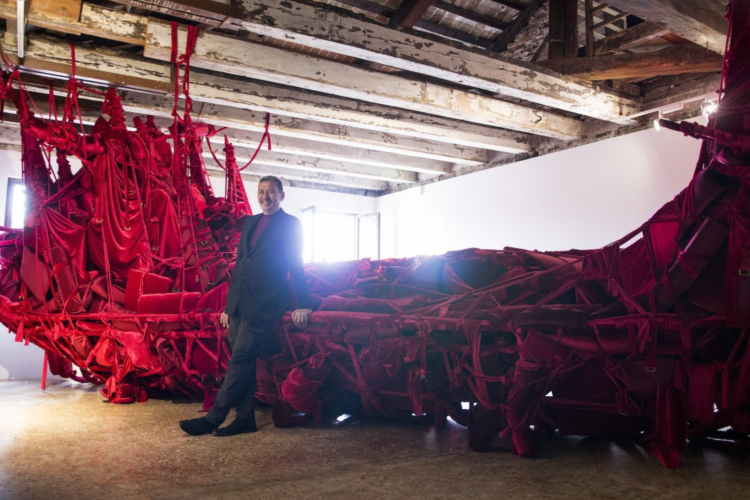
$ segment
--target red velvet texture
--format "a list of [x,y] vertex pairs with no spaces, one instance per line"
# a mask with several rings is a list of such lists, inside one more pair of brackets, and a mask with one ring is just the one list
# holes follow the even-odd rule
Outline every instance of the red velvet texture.
[[[500,251],[469,249],[434,257],[310,265],[305,272],[318,306],[304,332],[295,328],[288,313],[277,325],[280,351],[260,361],[257,398],[273,404],[276,426],[289,426],[299,419],[294,410],[319,419],[326,410],[404,418],[424,413],[468,425],[472,450],[488,451],[496,434],[511,441],[514,455],[534,457],[545,434],[623,436],[637,440],[665,466],[677,467],[686,441],[724,448],[745,448],[750,440],[750,269],[749,134],[750,30],[735,28],[728,46],[719,111],[706,128],[683,123],[681,131],[705,140],[693,182],[638,229],[599,251],[534,252],[511,248]],[[230,143],[226,143],[227,192],[224,199],[212,194],[201,158],[202,139],[216,130],[175,113],[173,148],[151,119],[135,120],[136,133],[126,130],[117,93],[107,91],[102,120],[85,136],[75,124],[76,94],[85,89],[73,78],[62,120],[41,120],[32,116],[16,71],[5,75],[2,97],[12,99],[21,113],[25,181],[34,204],[23,231],[7,231],[0,242],[0,319],[21,341],[45,348],[53,373],[103,384],[102,394],[115,403],[139,402],[160,391],[202,396],[208,409],[231,356],[217,320],[224,304],[242,217],[250,212]],[[730,5],[730,26],[750,26],[750,4],[745,0]],[[73,176],[67,163],[69,156],[81,158],[84,168]],[[189,56],[175,59],[177,65],[189,63]]]

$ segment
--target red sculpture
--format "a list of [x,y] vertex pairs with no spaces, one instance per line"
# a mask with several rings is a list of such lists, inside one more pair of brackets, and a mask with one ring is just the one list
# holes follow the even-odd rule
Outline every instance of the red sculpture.
[[[533,457],[544,434],[623,435],[638,440],[667,467],[676,467],[687,440],[707,445],[745,449],[750,441],[750,169],[750,0],[737,0],[729,5],[730,30],[718,110],[707,126],[662,123],[705,140],[692,184],[638,229],[599,251],[537,252],[508,248],[501,251],[469,249],[435,257],[308,266],[310,288],[320,304],[304,332],[296,329],[288,316],[277,326],[282,351],[259,364],[258,398],[273,404],[276,426],[293,425],[296,411],[318,418],[328,409],[342,413],[362,411],[391,418],[427,413],[443,424],[448,416],[469,428],[471,448],[488,451],[495,433],[512,440],[513,454]],[[152,120],[136,121],[136,132],[127,131],[116,91],[107,91],[102,117],[89,135],[75,125],[77,92],[87,90],[73,77],[62,120],[42,120],[32,115],[17,70],[4,75],[2,97],[14,100],[22,123],[24,180],[34,203],[23,230],[7,230],[0,244],[0,319],[22,341],[43,347],[53,373],[76,378],[71,363],[79,367],[84,380],[105,384],[101,393],[117,404],[145,400],[151,390],[202,395],[208,408],[229,356],[219,323],[238,238],[238,219],[251,212],[230,143],[226,143],[227,196],[214,197],[201,158],[202,140],[216,130],[191,120],[188,79],[182,78],[187,107],[171,129],[174,151]],[[84,167],[73,176],[66,158],[79,157]],[[189,70],[189,53],[173,60]]]

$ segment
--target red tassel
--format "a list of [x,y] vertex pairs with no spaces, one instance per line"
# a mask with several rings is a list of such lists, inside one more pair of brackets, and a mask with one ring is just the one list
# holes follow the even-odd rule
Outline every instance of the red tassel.
[[24,336],[24,322],[25,321],[21,320],[18,327],[15,338],[15,342],[20,342],[23,340]]
[[48,369],[48,355],[47,351],[45,351],[43,363],[43,370],[41,384],[41,388],[42,390],[46,390],[47,375]]

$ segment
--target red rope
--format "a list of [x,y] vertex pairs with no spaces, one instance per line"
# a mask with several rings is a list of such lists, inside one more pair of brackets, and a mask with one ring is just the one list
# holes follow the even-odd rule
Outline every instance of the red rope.
[[265,121],[265,129],[262,136],[260,141],[254,153],[250,159],[243,167],[239,168],[240,172],[244,170],[254,161],[258,154],[264,142],[267,142],[268,151],[271,151],[271,137],[269,131],[270,118],[270,114],[266,112]]

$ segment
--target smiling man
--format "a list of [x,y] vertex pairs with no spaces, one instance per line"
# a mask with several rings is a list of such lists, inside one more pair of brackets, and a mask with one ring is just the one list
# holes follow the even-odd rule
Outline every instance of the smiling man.
[[[293,321],[298,328],[306,328],[312,305],[312,299],[305,279],[302,258],[303,234],[300,220],[284,212],[279,206],[285,198],[282,182],[274,176],[263,177],[258,186],[258,200],[263,213],[245,219],[224,312],[221,316],[222,325],[229,328],[228,337],[232,353],[225,379],[216,397],[214,406],[205,417],[181,421],[180,426],[187,434],[198,435],[212,433],[218,436],[227,436],[257,431],[254,412],[254,397],[256,381],[256,363],[258,356],[273,344],[272,324],[291,306],[287,276],[290,280],[298,308],[293,313]],[[232,407],[237,409],[237,418],[226,427],[220,428]]]

